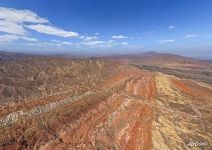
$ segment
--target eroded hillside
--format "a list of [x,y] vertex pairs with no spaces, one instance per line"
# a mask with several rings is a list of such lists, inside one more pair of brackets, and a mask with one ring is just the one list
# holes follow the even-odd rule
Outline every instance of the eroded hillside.
[[[126,65],[112,65],[107,62],[100,62],[97,60],[86,60],[83,68],[80,64],[83,62],[78,62],[78,67],[74,67],[82,77],[84,90],[74,93],[56,93],[53,95],[43,94],[43,98],[36,98],[9,103],[5,103],[0,112],[1,117],[0,122],[0,137],[1,149],[40,149],[44,150],[61,149],[82,149],[89,150],[98,149],[102,150],[109,149],[125,150],[172,149],[211,149],[212,132],[212,85],[189,79],[181,79],[175,76],[153,71],[149,71]],[[65,75],[72,73],[71,71],[66,74],[60,75],[61,78],[54,78],[47,83],[52,86],[57,84],[59,79],[69,82]],[[206,145],[193,147],[188,143],[197,141],[206,143]],[[61,91],[77,87],[78,84],[67,84]],[[70,66],[68,65],[59,72],[64,73]],[[91,74],[90,79],[88,74],[82,72],[85,68]],[[56,87],[61,89],[61,86]]]
[[96,85],[106,77],[114,72],[115,72],[114,64],[108,63],[104,63],[104,61],[100,59],[67,59],[63,58],[41,57],[27,57],[27,58],[0,63],[0,104],[9,102],[32,98],[41,98],[48,95],[55,95],[62,92],[67,92],[70,94],[74,95],[85,92],[87,90],[96,88]]

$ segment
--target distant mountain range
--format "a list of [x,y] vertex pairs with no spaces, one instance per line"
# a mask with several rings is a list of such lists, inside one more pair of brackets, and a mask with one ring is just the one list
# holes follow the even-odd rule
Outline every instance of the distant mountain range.
[[[129,54],[121,54],[119,55],[117,54],[105,56],[97,55],[99,56],[93,56],[95,58],[101,58],[115,60],[127,63],[152,63],[162,64],[165,63],[175,63],[192,64],[211,63],[212,61],[207,59],[204,60],[200,58],[201,59],[187,57],[174,54],[164,53],[158,53],[153,51],[150,51],[146,52]],[[86,56],[88,55],[82,56],[82,55],[62,54],[47,54],[43,55],[29,54],[19,53],[3,51],[0,51],[0,61],[14,60],[22,58],[39,56],[42,57],[49,57],[68,58],[90,58],[91,56]]]
[[134,54],[118,55],[110,56],[105,57],[114,61],[121,61],[119,62],[130,64],[130,63],[139,64],[155,64],[160,65],[175,64],[175,63],[179,64],[200,65],[211,65],[212,61],[208,60],[204,60],[200,59],[187,57],[173,54],[165,53],[158,53],[151,51],[149,52],[140,53]]

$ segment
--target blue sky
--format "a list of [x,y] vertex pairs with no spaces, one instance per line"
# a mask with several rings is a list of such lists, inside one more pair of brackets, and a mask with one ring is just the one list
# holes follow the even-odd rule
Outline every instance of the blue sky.
[[14,1],[2,0],[0,2],[0,44],[1,50],[34,53],[62,53],[85,54],[105,54],[136,53],[146,51],[166,52],[173,53],[194,57],[212,57],[212,0],[44,0],[18,0]]

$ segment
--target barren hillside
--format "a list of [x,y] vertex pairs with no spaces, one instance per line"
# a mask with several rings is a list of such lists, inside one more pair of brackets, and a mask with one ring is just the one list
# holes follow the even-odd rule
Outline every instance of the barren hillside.
[[[1,83],[0,135],[1,149],[34,149],[49,150],[56,149],[60,150],[65,149],[80,149],[91,150],[96,149],[103,150],[107,149],[128,150],[141,150],[156,149],[160,150],[175,149],[211,149],[212,133],[212,82],[205,82],[205,78],[211,81],[209,62],[199,62],[201,68],[196,69],[194,73],[187,74],[187,70],[183,67],[189,63],[178,61],[173,62],[171,67],[168,67],[170,63],[168,60],[164,65],[169,68],[156,68],[155,65],[146,67],[142,60],[132,65],[132,58],[128,58],[129,62],[121,63],[118,59],[118,63],[110,58],[102,59],[98,58],[82,59],[72,59],[41,57],[33,57],[17,60],[5,62],[0,64]],[[205,144],[200,147],[193,147],[188,143],[197,141]],[[173,69],[175,63],[178,72],[169,69]],[[201,74],[202,70],[209,72]],[[165,63],[164,59],[161,63]]]
[[70,59],[60,58],[33,56],[35,57],[27,57],[22,59],[9,61],[4,62],[0,63],[0,95],[1,103],[6,103],[10,101],[21,100],[32,98],[39,98],[45,96],[63,92],[67,92],[71,94],[78,93],[92,89],[104,78],[115,71],[113,67],[114,64],[106,63],[100,59]]

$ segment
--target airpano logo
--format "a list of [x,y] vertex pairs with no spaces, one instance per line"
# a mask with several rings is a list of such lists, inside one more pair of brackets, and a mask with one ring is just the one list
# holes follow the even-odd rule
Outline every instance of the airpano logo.
[[195,141],[194,142],[192,141],[188,143],[187,146],[192,147],[200,147],[207,146],[209,144],[207,142],[203,142]]

